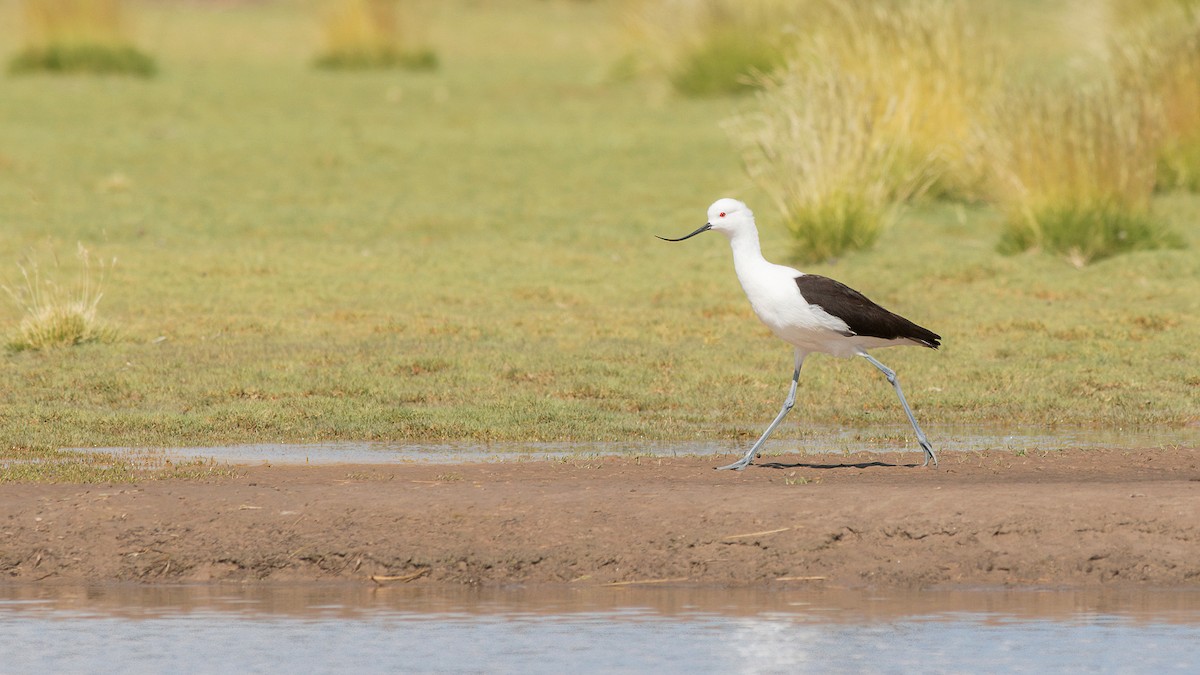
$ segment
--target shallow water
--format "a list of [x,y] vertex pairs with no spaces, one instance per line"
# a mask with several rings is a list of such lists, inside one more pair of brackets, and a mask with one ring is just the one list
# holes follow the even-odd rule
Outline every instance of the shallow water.
[[[438,463],[548,459],[585,455],[674,456],[740,455],[746,448],[745,443],[724,441],[694,442],[646,442],[608,443],[545,443],[519,442],[484,444],[475,443],[337,442],[306,444],[257,444],[184,448],[73,448],[80,451],[112,453],[149,463],[165,460],[180,461],[203,459],[223,463],[321,464],[347,463],[384,464],[407,462]],[[986,450],[1052,450],[1068,448],[1138,448],[1200,445],[1200,427],[1163,430],[1059,429],[1012,434],[997,430],[974,428],[934,428],[928,432],[938,452],[974,452]],[[921,454],[907,425],[861,429],[812,431],[798,439],[782,439],[768,443],[763,457],[800,450],[810,453],[888,452],[905,451]]]
[[335,672],[528,673],[694,672],[699,673],[965,672],[1193,672],[1200,661],[1200,592],[956,591],[898,592],[616,587],[487,590],[307,585],[259,588],[213,586],[68,588],[0,585],[0,670],[7,672]]

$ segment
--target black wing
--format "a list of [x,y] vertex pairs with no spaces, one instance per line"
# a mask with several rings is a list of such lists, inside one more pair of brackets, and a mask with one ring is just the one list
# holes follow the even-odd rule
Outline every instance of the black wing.
[[833,279],[817,275],[804,274],[796,278],[796,283],[804,299],[810,304],[819,306],[827,313],[844,321],[855,335],[892,339],[911,339],[936,349],[941,345],[939,335],[879,306],[859,292]]

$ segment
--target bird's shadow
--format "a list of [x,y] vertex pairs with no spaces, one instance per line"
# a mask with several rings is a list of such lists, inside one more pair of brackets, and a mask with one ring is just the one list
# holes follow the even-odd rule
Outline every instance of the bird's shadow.
[[797,463],[787,464],[780,462],[767,462],[756,465],[764,468],[781,469],[809,469],[826,470],[856,468],[861,469],[880,467],[894,468],[901,467],[913,468],[920,465],[916,464],[896,464],[878,461],[866,461],[868,462],[844,463]]

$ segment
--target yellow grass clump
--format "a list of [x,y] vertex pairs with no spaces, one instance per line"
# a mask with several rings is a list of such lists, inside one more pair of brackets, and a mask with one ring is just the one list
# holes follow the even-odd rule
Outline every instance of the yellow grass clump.
[[387,68],[396,67],[417,70],[434,70],[438,64],[437,56],[431,49],[418,45],[419,14],[411,1],[402,4],[401,0],[329,0],[320,19],[326,49],[316,60],[316,66],[327,68]]
[[631,0],[623,14],[625,28],[631,44],[630,53],[615,67],[619,74],[626,77],[646,73],[664,75],[676,91],[687,96],[709,96],[739,93],[753,89],[760,82],[756,76],[773,71],[782,65],[801,28],[805,10],[811,3],[801,0]]
[[60,72],[113,73],[146,76],[154,74],[156,67],[153,60],[133,46],[126,34],[121,0],[24,0],[24,13],[26,29],[26,47],[10,61],[9,68],[12,73],[43,72]]
[[1042,249],[1060,254],[1077,266],[1130,250],[1182,246],[1182,240],[1151,213],[1159,144],[1163,133],[1162,114],[1155,101],[1106,83],[1083,87],[1044,84],[1011,90],[993,106],[981,127],[981,141],[994,177],[990,194],[1007,216],[1000,250],[1011,253],[1031,249]]
[[1136,23],[1136,27],[1122,34],[1114,43],[1112,51],[1113,68],[1119,82],[1125,89],[1155,98],[1162,107],[1164,132],[1159,160],[1158,186],[1164,189],[1182,188],[1200,192],[1200,4],[1180,2],[1164,8]]
[[874,113],[881,123],[880,135],[894,138],[897,145],[911,145],[916,170],[933,158],[934,177],[928,191],[932,196],[966,199],[978,198],[985,171],[977,160],[978,154],[972,144],[972,122],[995,92],[999,76],[998,46],[991,37],[987,19],[977,7],[960,0],[903,0],[882,3],[871,0],[823,0],[810,47],[799,54],[808,61],[836,60],[845,72],[859,80],[880,107]]
[[766,84],[756,112],[743,115],[728,125],[743,153],[747,171],[774,199],[795,238],[797,258],[808,261],[825,260],[871,245],[894,218],[900,204],[933,189],[938,196],[975,197],[981,193],[984,172],[972,143],[971,125],[994,91],[996,61],[975,14],[961,0],[910,0],[887,3],[824,0],[812,6],[813,25],[780,74],[760,79]]
[[889,132],[903,123],[895,117],[910,109],[904,90],[882,99],[880,93],[855,74],[847,72],[831,60],[817,66],[792,62],[784,72],[767,80],[763,91],[758,96],[758,110],[729,120],[726,127],[741,150],[746,171],[774,200],[795,240],[795,258],[808,262],[830,260],[847,252],[871,246],[894,217],[898,204],[927,186],[929,165],[915,162],[916,148]]
[[0,285],[24,313],[16,329],[7,340],[7,349],[12,352],[59,348],[94,342],[107,342],[116,339],[116,332],[98,317],[98,306],[103,294],[102,290],[105,264],[97,264],[98,274],[94,280],[91,254],[80,244],[76,253],[81,265],[78,278],[74,284],[63,286],[43,276],[36,261],[18,264],[23,282],[16,286]]

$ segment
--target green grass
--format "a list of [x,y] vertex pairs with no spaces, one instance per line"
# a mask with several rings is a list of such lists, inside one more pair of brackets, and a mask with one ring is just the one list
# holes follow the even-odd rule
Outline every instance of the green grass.
[[148,77],[156,73],[156,65],[153,59],[131,45],[113,46],[84,44],[80,45],[52,45],[42,48],[29,48],[18,53],[9,63],[9,72],[13,74],[24,74],[42,72],[56,73],[125,74]]
[[435,70],[439,64],[436,54],[431,50],[422,50],[414,52],[403,52],[388,48],[376,49],[350,50],[326,53],[315,60],[315,65],[322,68],[337,69],[405,68],[411,70]]
[[176,464],[161,457],[150,456],[140,457],[118,457],[105,452],[83,452],[46,447],[0,446],[0,484],[10,482],[111,483],[132,483],[140,480],[173,479],[201,480],[206,478],[238,476],[239,469],[219,465],[205,460],[194,460]]
[[[652,238],[692,231],[717,196],[741,196],[756,210],[768,259],[786,259],[790,238],[768,196],[745,184],[737,153],[718,124],[732,113],[728,100],[649,99],[644,87],[604,79],[620,32],[607,4],[528,2],[492,6],[447,4],[429,28],[444,67],[432,74],[380,71],[329,74],[308,67],[315,40],[309,16],[288,5],[138,5],[163,67],[155,81],[11,78],[0,101],[0,269],[9,269],[29,247],[85,245],[121,261],[107,274],[102,310],[125,340],[0,357],[0,435],[6,446],[45,455],[57,448],[334,440],[616,440],[753,439],[778,409],[791,372],[791,351],[755,321],[737,283],[725,240],[712,234],[672,246]],[[936,445],[939,426],[979,424],[1021,429],[1069,425],[1159,429],[1178,427],[1197,420],[1195,346],[1200,343],[1200,256],[1195,228],[1200,198],[1173,194],[1155,203],[1191,244],[1187,250],[1137,251],[1076,270],[1049,256],[996,254],[999,215],[988,209],[930,205],[908,212],[870,251],[807,270],[833,276],[945,336],[942,351],[896,349],[879,354],[901,376],[910,402]],[[865,363],[814,356],[806,368],[797,410],[777,434],[782,445],[805,429],[905,423],[890,387]],[[15,305],[0,302],[0,327],[10,331],[23,316]],[[0,18],[0,50],[19,41],[5,15]]]
[[1160,218],[1111,204],[1072,204],[1066,206],[1044,207],[1032,218],[1015,218],[1007,222],[1000,240],[999,249],[1002,253],[1011,254],[1038,248],[1062,254],[1077,267],[1099,260],[1132,251],[1165,248],[1183,248],[1185,244],[1183,237],[1166,227]]

